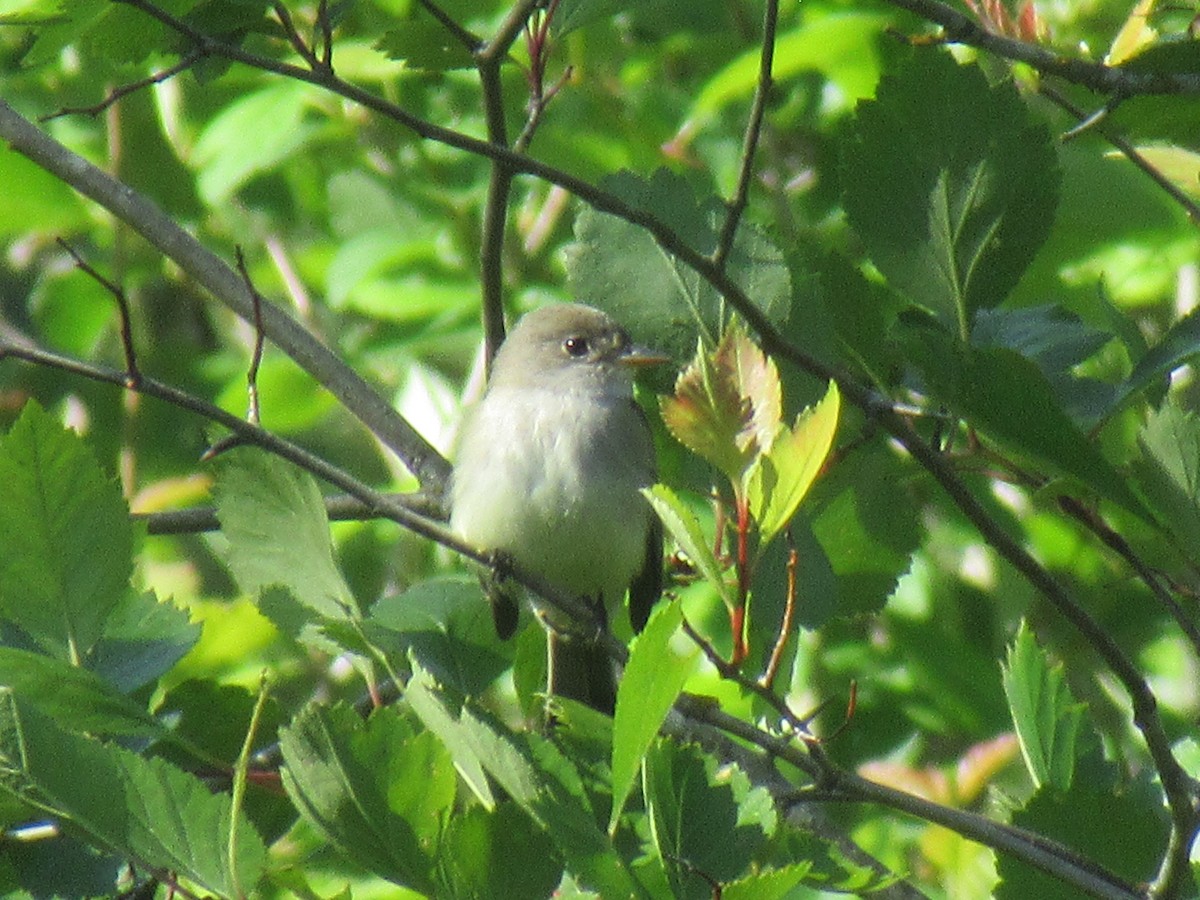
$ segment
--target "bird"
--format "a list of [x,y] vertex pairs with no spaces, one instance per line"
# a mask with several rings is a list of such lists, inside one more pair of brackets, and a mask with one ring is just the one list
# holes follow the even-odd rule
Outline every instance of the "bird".
[[[549,586],[587,602],[602,628],[620,608],[628,592],[630,624],[640,633],[662,589],[662,524],[640,492],[656,480],[656,461],[651,429],[633,394],[633,372],[640,367],[666,362],[668,358],[635,345],[626,331],[603,311],[577,303],[554,303],[529,312],[519,320],[497,352],[484,396],[465,418],[451,481],[451,528],[468,543],[544,580]],[[547,630],[547,696],[572,698],[611,715],[616,703],[616,672],[610,657],[551,605],[530,596],[534,612]],[[484,581],[497,633],[504,640],[518,627],[519,586],[493,577]]]

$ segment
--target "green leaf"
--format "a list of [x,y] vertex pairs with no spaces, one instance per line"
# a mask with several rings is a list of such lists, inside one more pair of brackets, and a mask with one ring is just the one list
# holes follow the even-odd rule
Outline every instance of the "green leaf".
[[4,494],[0,515],[0,612],[48,651],[78,664],[101,637],[108,617],[129,590],[134,539],[128,511],[116,483],[103,474],[98,463],[82,442],[34,403],[29,403],[6,437],[0,440],[0,481]]
[[667,485],[657,484],[642,491],[672,538],[709,583],[718,591],[727,606],[733,607],[735,600],[733,589],[723,574],[722,569],[715,556],[710,542],[701,530],[700,522]]
[[[457,760],[461,754],[472,756],[520,807],[549,834],[572,875],[604,896],[624,897],[641,894],[627,865],[597,821],[578,771],[554,744],[537,734],[513,735],[483,713],[463,704],[456,715],[446,706],[446,701],[424,671],[417,667],[408,690],[409,701],[428,724],[432,707],[439,708],[439,734]],[[413,698],[414,686],[419,696]]]
[[144,871],[173,872],[218,894],[237,897],[255,886],[265,865],[265,848],[252,825],[239,814],[235,839],[231,833],[232,807],[228,794],[213,794],[201,780],[158,758],[144,759],[123,748],[105,744],[62,730],[48,717],[20,701],[9,688],[0,688],[0,791],[62,822],[67,829],[84,837],[89,843],[124,857]]
[[853,465],[836,466],[818,481],[809,500],[813,532],[836,577],[838,611],[845,616],[878,612],[893,592],[900,577],[909,570],[913,554],[920,544],[922,535],[918,505],[905,491],[906,480],[912,475],[886,445],[877,444],[856,450]]
[[375,44],[375,48],[393,60],[403,60],[409,68],[434,71],[470,68],[474,65],[473,54],[442,25],[427,18],[410,18],[397,28],[386,31]]
[[663,740],[656,742],[646,757],[643,781],[654,852],[667,870],[674,897],[711,897],[712,880],[723,883],[747,875],[756,853],[774,833],[777,821],[773,802],[766,789],[752,787],[744,772],[732,765],[724,765],[694,746],[682,746]]
[[812,863],[805,861],[795,863],[776,869],[770,869],[755,873],[723,885],[722,900],[782,900],[793,895],[791,891],[803,882],[812,870]]
[[1058,474],[1074,477],[1105,498],[1152,522],[1153,517],[1092,441],[1088,439],[1062,409],[1048,381],[1035,364],[1013,351],[1001,348],[975,348],[961,344],[937,327],[916,328],[906,340],[910,361],[919,369],[927,392],[985,434],[1055,470]]
[[301,470],[265,452],[244,448],[227,453],[219,466],[214,491],[221,530],[230,542],[226,558],[241,590],[252,595],[270,587],[284,587],[304,609],[328,619],[338,620],[356,616],[356,605],[334,559],[328,521],[322,497],[313,479]]
[[130,592],[126,595],[110,613],[101,639],[93,648],[86,661],[87,668],[109,681],[117,690],[128,693],[144,686],[163,675],[198,642],[202,630],[200,624],[190,622],[188,613],[150,594]]
[[1075,376],[1074,368],[1092,357],[1114,338],[1113,334],[1088,326],[1074,313],[1059,306],[1046,305],[1013,309],[980,310],[976,317],[970,341],[980,347],[994,346],[1012,349],[1034,362],[1042,370],[1067,413],[1083,427],[1093,426],[1112,408],[1118,392],[1117,388],[1097,380]]
[[[876,43],[879,35],[891,22],[889,17],[875,13],[851,11],[808,17],[800,27],[780,34],[777,39],[772,77],[777,85],[815,71],[821,73],[837,86],[848,103],[869,96],[878,81],[879,63]],[[735,58],[704,83],[687,118],[688,123],[705,123],[729,103],[749,98],[757,87],[761,62],[761,51],[757,47]]]
[[737,325],[732,325],[724,333],[715,351],[709,353],[702,347],[698,348],[691,364],[677,378],[674,395],[661,398],[660,407],[663,420],[671,434],[690,450],[710,462],[732,482],[736,492],[741,490],[745,471],[774,441],[780,426],[782,395],[778,372],[774,364]]
[[1066,684],[1062,665],[1051,666],[1027,627],[1023,623],[1007,653],[1006,663],[1002,667],[1004,689],[1024,759],[1035,787],[1049,786],[1064,791],[1071,788],[1078,751],[1077,740],[1086,706],[1074,701]]
[[1195,560],[1200,546],[1200,418],[1169,401],[1160,409],[1149,414],[1137,440],[1145,456],[1134,465],[1139,486],[1149,505],[1156,512],[1161,527],[1165,529],[1175,544]]
[[192,161],[199,169],[198,186],[201,197],[211,207],[219,207],[250,179],[260,173],[270,171],[306,144],[316,133],[316,126],[304,122],[304,112],[312,99],[307,85],[282,79],[252,93],[247,93],[227,105],[207,123],[196,142]]
[[313,703],[282,732],[280,741],[285,765],[282,782],[297,808],[325,839],[366,870],[423,893],[432,892],[442,821],[449,813],[455,797],[456,776],[450,757],[432,732],[416,732],[394,709],[380,708],[366,721],[348,706],[323,707]]
[[682,649],[675,643],[683,617],[682,606],[677,602],[658,604],[644,630],[635,640],[619,686],[613,728],[612,772],[613,806],[608,825],[610,832],[614,830],[646,752],[690,675],[695,671],[700,651],[690,640]]
[[767,452],[759,457],[748,473],[746,492],[752,516],[756,520],[760,535],[760,548],[770,542],[789,522],[816,479],[830,452],[836,432],[840,409],[840,395],[836,383],[830,382],[825,397],[814,406],[801,413],[792,429],[781,428]]
[[385,598],[376,603],[364,625],[364,634],[391,658],[402,658],[410,654],[439,681],[466,695],[479,695],[510,665],[509,657],[498,650],[491,614],[475,579],[457,577],[427,580],[396,596]]
[[513,898],[547,898],[553,896],[562,876],[562,867],[549,836],[515,803],[503,802],[491,814],[477,805],[457,812],[450,818],[442,843],[438,870],[439,888],[436,896],[505,900]]
[[[1102,862],[1105,868],[1133,884],[1149,884],[1153,879],[1168,839],[1169,825],[1160,789],[1146,777],[1139,777],[1127,785],[1118,787],[1082,777],[1076,779],[1069,792],[1043,787],[1012,818],[1013,825],[1057,840],[1076,850],[1085,858]],[[1077,900],[1080,890],[1005,854],[997,854],[997,873],[1002,881],[993,893],[997,900]],[[1195,895],[1193,890],[1183,889],[1182,895]]]
[[92,672],[43,655],[15,648],[0,646],[0,684],[23,702],[26,702],[72,731],[106,735],[161,737],[167,732],[141,705],[119,693],[109,684]]
[[947,51],[918,49],[898,70],[882,78],[874,100],[860,103],[846,142],[842,168],[846,214],[882,274],[915,302],[929,306],[965,340],[975,311],[999,304],[1013,288],[1050,231],[1060,179],[1052,141],[1044,126],[1034,120],[1010,82],[991,86],[976,65],[958,65]]
[[1172,372],[1200,354],[1200,309],[1195,309],[1172,324],[1165,335],[1139,359],[1132,372],[1122,385],[1117,403],[1121,402],[1138,393],[1155,383],[1165,381]]
[[442,742],[452,757],[455,767],[468,787],[485,809],[494,810],[497,802],[476,746],[470,741],[467,732],[460,724],[461,701],[452,705],[451,698],[420,665],[416,663],[405,694],[406,701],[428,730]]
[[[714,289],[672,255],[667,253],[641,227],[589,208],[582,209],[575,223],[575,242],[567,247],[565,259],[570,290],[579,301],[604,309],[631,331],[635,339],[681,360],[690,357],[700,336],[710,347],[715,345],[728,317],[724,301]],[[706,255],[715,251],[718,232],[726,214],[724,205],[713,198],[699,205],[686,180],[661,168],[646,180],[625,171],[602,180],[601,186],[670,227],[693,249]],[[777,326],[786,320],[791,304],[791,275],[780,249],[753,224],[742,224],[727,262],[730,275]]]

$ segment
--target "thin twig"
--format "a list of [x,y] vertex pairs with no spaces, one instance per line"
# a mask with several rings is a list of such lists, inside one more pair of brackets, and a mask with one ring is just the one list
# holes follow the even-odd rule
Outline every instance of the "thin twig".
[[418,0],[420,6],[434,18],[465,49],[473,54],[480,50],[484,42],[476,35],[461,25],[450,15],[432,0]]
[[777,636],[767,665],[760,680],[761,685],[768,690],[772,689],[786,647],[791,635],[796,603],[798,553],[794,545],[789,530],[788,534],[789,548],[786,566],[786,591],[784,611]]
[[193,49],[183,56],[178,63],[144,78],[134,81],[111,90],[103,100],[90,106],[64,107],[53,113],[40,117],[38,121],[45,122],[64,116],[81,114],[95,116],[106,110],[121,99],[146,87],[164,82],[190,68],[206,55],[199,49]]
[[242,277],[252,304],[253,312],[254,342],[251,360],[247,373],[248,406],[247,419],[251,424],[260,425],[261,421],[258,388],[258,375],[264,351],[264,336],[262,316],[262,307],[263,299],[253,284],[247,269],[243,252],[239,244],[235,249],[237,268]]
[[[22,155],[92,199],[138,233],[244,320],[251,321],[254,314],[241,280],[234,270],[190,235],[154,203],[49,137],[0,100],[0,138]],[[444,488],[450,464],[340,358],[273,303],[262,304],[263,329],[272,342],[321,384],[404,462],[426,490],[434,494]],[[302,73],[307,71],[294,65],[290,69]]]
[[[1147,175],[1187,212],[1193,223],[1200,224],[1200,205],[1149,161],[1127,140],[1113,131],[1105,121],[1096,120],[1091,123],[1091,130],[1101,135],[1132,163]],[[1077,119],[1085,119],[1085,112],[1056,90],[1048,85],[1043,84],[1039,88],[1039,93]]]
[[294,24],[289,11],[282,0],[273,0],[272,7],[286,37],[291,45],[310,67],[315,69],[323,65],[316,55],[314,51],[304,40],[299,33]]
[[132,333],[131,314],[127,296],[123,289],[101,274],[92,266],[64,239],[60,237],[55,240],[72,258],[78,268],[102,286],[114,299],[117,305],[119,316],[119,334],[122,345],[126,371],[124,387],[135,388],[141,378]]
[[944,28],[943,41],[968,45],[1016,62],[1021,62],[1046,75],[1052,75],[1102,94],[1127,98],[1140,95],[1178,94],[1187,95],[1200,93],[1200,75],[1193,73],[1169,73],[1110,66],[1077,58],[1069,58],[1045,47],[993,33],[971,18],[937,0],[885,0],[888,4],[908,11],[920,18]]
[[778,0],[767,0],[764,10],[763,31],[758,78],[744,137],[738,181],[733,195],[728,204],[728,210],[712,257],[714,265],[723,268],[734,243],[738,226],[748,202],[750,185],[753,175],[756,152],[763,125],[765,112],[773,85],[773,62],[778,16]]

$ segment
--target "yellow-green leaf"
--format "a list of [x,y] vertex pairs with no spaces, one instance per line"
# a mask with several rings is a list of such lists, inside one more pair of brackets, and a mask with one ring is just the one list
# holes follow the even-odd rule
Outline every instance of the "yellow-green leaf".
[[717,589],[727,606],[732,607],[735,602],[732,587],[723,576],[722,569],[696,518],[671,489],[662,483],[641,491],[662,521],[667,531],[705,579]]
[[777,368],[736,324],[727,330],[716,350],[709,356],[701,350],[677,381],[675,395],[661,400],[663,421],[677,440],[715,466],[739,488],[744,473],[758,455],[768,448],[778,429],[781,413],[781,391]]
[[792,429],[781,428],[777,437],[766,454],[759,458],[746,477],[746,493],[752,515],[759,527],[760,546],[764,546],[787,525],[815,480],[830,451],[836,430],[840,408],[840,394],[835,383],[831,383],[825,396],[819,403],[801,413]]

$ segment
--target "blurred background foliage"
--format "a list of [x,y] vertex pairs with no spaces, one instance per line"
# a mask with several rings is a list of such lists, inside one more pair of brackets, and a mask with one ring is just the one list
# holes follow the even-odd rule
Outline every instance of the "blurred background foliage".
[[[1195,622],[1200,504],[1196,379],[1184,364],[1200,347],[1192,313],[1200,286],[1200,234],[1186,207],[1113,147],[1108,132],[1137,147],[1183,196],[1200,199],[1200,107],[1192,96],[1131,97],[1096,127],[1062,140],[1080,121],[1046,94],[1037,72],[967,48],[909,46],[935,30],[885,1],[781,0],[774,74],[744,222],[729,267],[788,340],[894,400],[921,406],[915,427],[948,455],[986,511],[1067,587],[1152,684],[1171,742],[1193,743],[1200,704],[1197,651],[1106,534],[1115,534]],[[491,167],[485,158],[429,140],[320,86],[212,58],[100,108],[108,93],[178,63],[189,42],[131,4],[101,0],[0,0],[0,97],[64,145],[144,194],[226,261],[241,247],[250,279],[370,382],[440,451],[450,454],[461,407],[480,390],[481,235]],[[1091,645],[992,546],[924,471],[858,410],[847,410],[834,459],[796,521],[802,622],[783,686],[799,711],[830,703],[816,730],[832,731],[855,683],[857,710],[826,749],[838,764],[941,803],[1018,821],[1077,846],[1132,881],[1153,880],[1162,857],[1162,800],[1125,696]],[[760,0],[561,1],[550,23],[545,84],[560,86],[537,121],[527,153],[653,212],[706,254],[742,169],[747,112],[757,85],[763,12]],[[20,333],[49,348],[120,368],[122,356],[114,298],[75,266],[61,239],[129,295],[139,368],[241,416],[254,330],[208,297],[129,228],[5,145],[0,147],[0,341]],[[196,644],[137,697],[222,760],[237,757],[264,667],[273,673],[265,734],[314,696],[356,699],[363,680],[241,590],[226,564],[228,535],[140,536],[134,580],[203,625]],[[688,360],[698,332],[685,304],[719,300],[636,226],[592,210],[541,177],[515,177],[502,258],[503,297],[512,316],[544,302],[577,299],[608,307],[644,339]],[[0,356],[0,423],[6,430],[31,398],[79,431],[137,514],[212,503],[213,466],[197,461],[219,432],[186,410]],[[329,4],[336,75],[427,121],[485,140],[484,95],[469,52],[416,0],[357,0]],[[932,897],[1065,896],[949,830],[876,807],[844,807],[830,813],[869,852]],[[381,490],[413,490],[416,481],[317,381],[268,344],[258,381],[265,424]],[[1085,705],[1075,780],[1051,797],[1022,764],[1002,671],[1022,620],[1063,673],[1065,696]],[[1122,36],[1135,50],[1180,46],[1181,59],[1143,61],[1154,70],[1200,73],[1189,8],[1162,6],[1136,37],[1129,0],[1036,3],[1042,43],[1099,62]],[[350,594],[365,611],[463,566],[449,554],[384,520],[334,523],[335,555]],[[284,801],[256,799],[252,817],[266,838],[279,837],[268,890],[391,896],[394,888],[324,848]],[[253,0],[173,0],[160,8],[263,58],[297,62],[270,4]],[[661,431],[662,476],[701,512],[712,475]],[[510,137],[528,120],[530,48],[519,39],[499,73]],[[445,0],[436,7],[472,34],[494,34],[512,5],[491,0]],[[681,588],[688,613],[726,654],[730,643],[715,593],[703,583]],[[763,711],[707,668],[688,684],[751,720]],[[509,717],[535,633],[500,649],[499,672],[518,660],[517,686],[494,688],[491,703]],[[781,363],[788,418],[823,394],[821,381]],[[779,597],[783,548],[761,564],[755,597]],[[763,599],[751,643],[762,653],[779,613]],[[1057,81],[1058,96],[1091,114],[1105,99]],[[301,35],[311,34],[319,9],[309,2],[286,5]],[[930,237],[928,214],[940,201],[953,231]],[[787,896],[819,892],[816,878]]]

